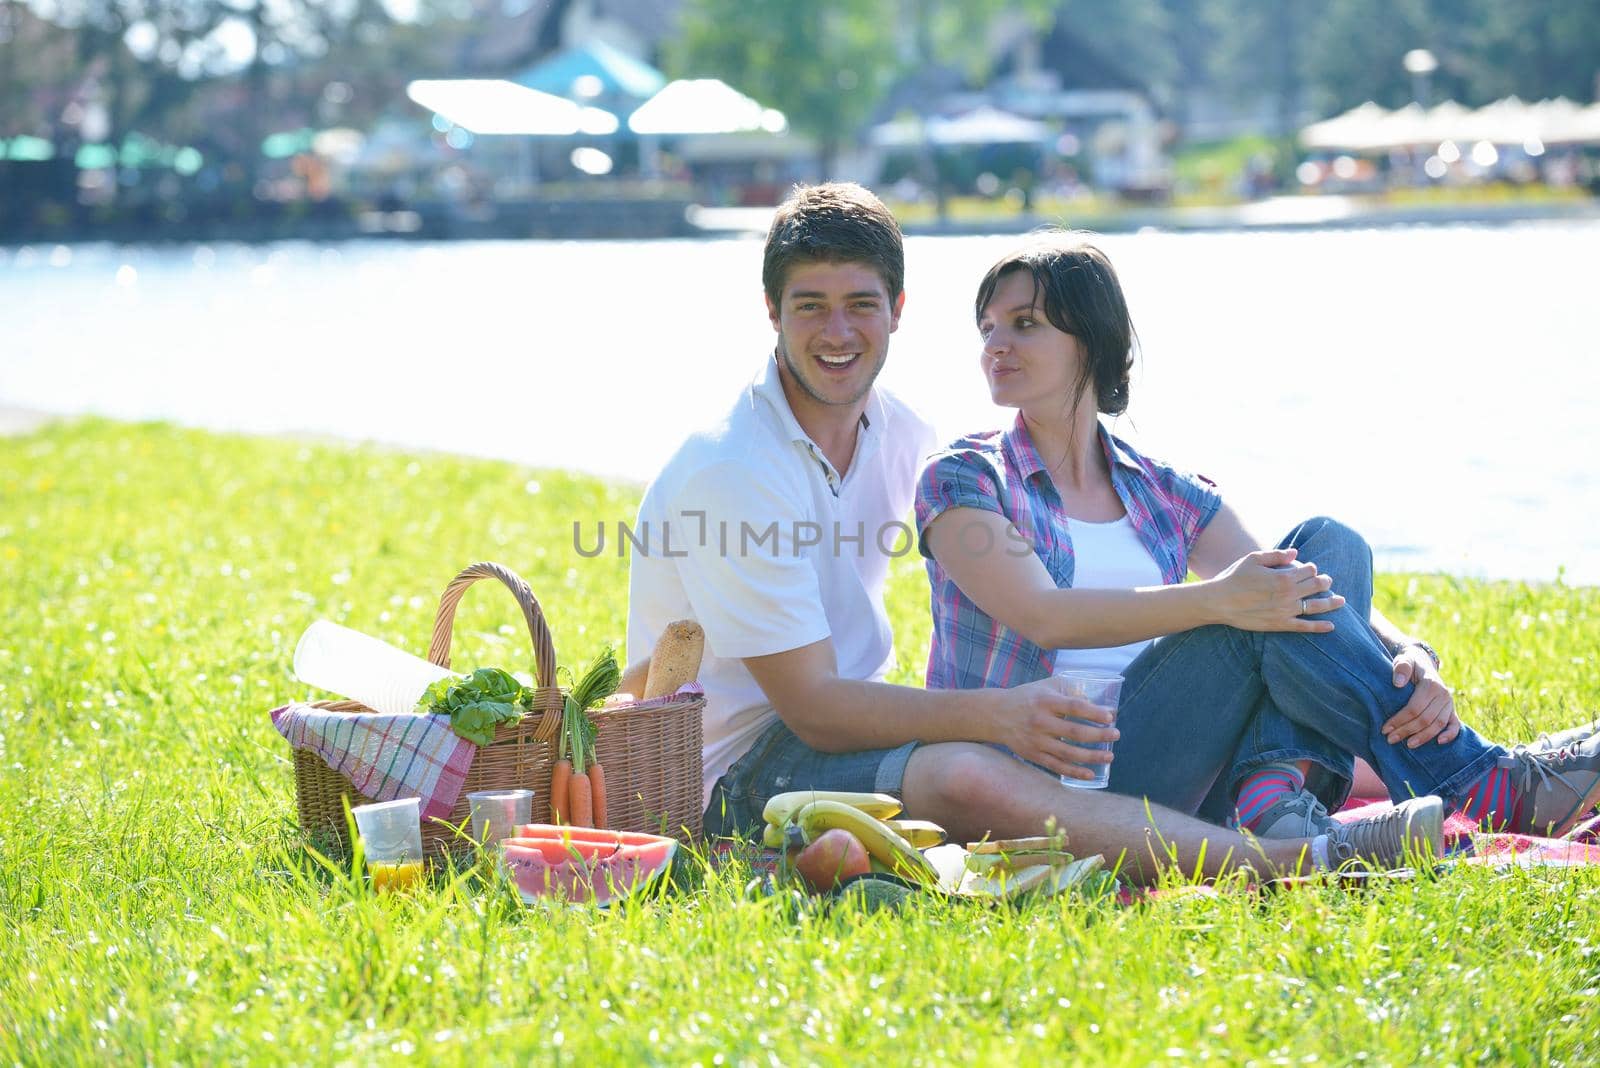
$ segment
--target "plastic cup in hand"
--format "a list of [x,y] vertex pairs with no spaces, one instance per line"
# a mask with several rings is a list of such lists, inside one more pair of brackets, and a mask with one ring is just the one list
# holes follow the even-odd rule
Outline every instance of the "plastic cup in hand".
[[423,859],[420,817],[420,798],[408,798],[359,806],[352,809],[361,839],[368,869],[372,877],[374,888],[380,891],[402,889],[421,876]]
[[358,702],[380,713],[403,714],[415,713],[427,687],[439,679],[453,676],[452,672],[370,636],[325,620],[315,621],[300,638],[292,661],[295,674],[302,682]]
[[[1117,673],[1080,669],[1062,669],[1055,672],[1055,677],[1063,681],[1067,695],[1079,698],[1110,710],[1113,715],[1113,727],[1124,677]],[[1086,789],[1104,789],[1109,785],[1109,764],[1080,764],[1079,766],[1093,773],[1093,778],[1085,780],[1062,775],[1061,784],[1068,787]],[[1069,742],[1082,748],[1111,751],[1112,743],[1095,743]]]
[[531,822],[533,791],[525,789],[500,791],[484,791],[469,793],[470,814],[468,826],[470,835],[475,841],[487,845],[497,843],[513,834],[516,827]]

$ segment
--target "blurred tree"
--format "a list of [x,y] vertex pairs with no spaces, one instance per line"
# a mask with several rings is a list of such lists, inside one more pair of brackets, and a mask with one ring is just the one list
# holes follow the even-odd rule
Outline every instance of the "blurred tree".
[[823,175],[833,173],[841,147],[859,132],[896,78],[929,63],[950,63],[981,79],[993,55],[987,44],[990,29],[999,16],[1039,19],[1051,6],[1049,0],[819,0],[797,4],[784,0],[686,0],[682,15],[682,34],[666,51],[666,68],[676,77],[714,76],[786,114],[793,128],[817,139]]
[[1342,111],[1371,99],[1392,109],[1412,100],[1413,82],[1401,63],[1404,54],[1414,48],[1427,47],[1443,53],[1443,34],[1423,32],[1429,22],[1426,0],[1328,0],[1317,30],[1318,40],[1339,42],[1338,48],[1312,48],[1307,56],[1307,76],[1315,86],[1314,110],[1320,114]]
[[794,3],[784,0],[690,0],[683,9],[681,38],[667,49],[666,66],[676,76],[714,76],[785,114],[794,129],[817,139],[823,176],[831,175],[842,143],[869,117],[901,64],[891,32],[897,10],[896,0]]
[[1210,0],[1203,14],[1213,27],[1218,45],[1212,55],[1212,72],[1220,89],[1236,98],[1264,95],[1273,101],[1272,135],[1285,136],[1293,132],[1308,101],[1305,61],[1316,40],[1318,49],[1326,45],[1319,31],[1325,0],[1273,0],[1265,4],[1252,0]]
[[40,89],[54,80],[52,70],[70,61],[71,40],[65,32],[38,17],[20,0],[0,0],[0,138],[19,134],[40,135],[50,133],[50,110],[59,103]]
[[[1328,0],[1318,5],[1292,0],[1264,4],[1243,0],[1203,0],[1216,39],[1211,68],[1217,84],[1238,96],[1265,93],[1278,97],[1280,126],[1289,115],[1286,94],[1293,94],[1320,115],[1341,111],[1370,99],[1393,108],[1413,101],[1416,87],[1401,63],[1405,53],[1417,47],[1433,51],[1440,68],[1429,77],[1431,103],[1449,99],[1475,107],[1514,93],[1530,100],[1562,94],[1580,100],[1593,100],[1600,67],[1600,2],[1578,0]],[[1187,0],[1165,0],[1170,8]]]
[[1462,0],[1456,4],[1434,0],[1435,15],[1443,15],[1440,9],[1470,8],[1456,16],[1463,48],[1461,54],[1441,55],[1441,66],[1462,78],[1468,103],[1482,104],[1511,94],[1533,99],[1562,95],[1576,99],[1594,99],[1600,77],[1600,4],[1592,0],[1522,0],[1516,4],[1489,0]]
[[1166,0],[1165,39],[1171,55],[1173,86],[1170,108],[1181,121],[1190,119],[1190,101],[1210,83],[1210,58],[1217,46],[1217,28],[1206,16],[1206,0]]
[[[404,82],[436,72],[448,61],[455,0],[410,0],[403,7],[380,0],[49,0],[49,19],[69,33],[73,48],[69,62],[29,67],[0,45],[0,88],[8,76],[21,97],[76,100],[80,106],[55,110],[51,134],[66,153],[87,142],[121,145],[135,131],[166,142],[203,145],[206,158],[226,162],[225,173],[247,189],[255,183],[264,135],[280,129],[338,123],[364,125],[402,97]],[[0,14],[0,42],[7,20]],[[0,0],[9,9],[17,0]]]
[[1111,4],[1090,0],[1064,0],[1054,5],[1056,22],[1063,25],[1122,70],[1127,71],[1146,85],[1157,103],[1168,106],[1174,96],[1182,69],[1173,34],[1174,28],[1181,24],[1181,12],[1174,10],[1175,5],[1161,0],[1124,0]]

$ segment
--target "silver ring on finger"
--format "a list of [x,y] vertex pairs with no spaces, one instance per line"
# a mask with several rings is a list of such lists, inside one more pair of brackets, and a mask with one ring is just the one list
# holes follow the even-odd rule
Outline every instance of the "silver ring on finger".
[[1307,599],[1303,598],[1300,601],[1300,614],[1303,615],[1307,614]]

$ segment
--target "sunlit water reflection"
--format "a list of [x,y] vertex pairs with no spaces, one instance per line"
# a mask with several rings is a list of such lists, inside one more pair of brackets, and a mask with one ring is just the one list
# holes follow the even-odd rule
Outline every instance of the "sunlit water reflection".
[[[334,433],[646,480],[692,421],[723,408],[772,344],[761,301],[759,240],[692,242],[545,242],[123,249],[104,246],[0,248],[0,404],[249,431]],[[1600,224],[1530,225],[1500,228],[1108,236],[1101,241],[1122,273],[1144,349],[1123,431],[1150,451],[1213,477],[1261,533],[1276,535],[1306,514],[1331,512],[1364,530],[1378,549],[1380,566],[1489,576],[1600,582],[1600,435],[1594,419],[1600,376],[1594,316]],[[908,248],[908,306],[884,378],[951,436],[1009,418],[991,406],[978,371],[970,300],[979,275],[1013,238],[911,238]]]

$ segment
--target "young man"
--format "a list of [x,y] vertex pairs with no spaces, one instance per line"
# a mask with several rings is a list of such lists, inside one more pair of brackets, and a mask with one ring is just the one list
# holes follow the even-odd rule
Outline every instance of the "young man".
[[1105,761],[1103,752],[1082,747],[1118,737],[1107,713],[1066,696],[1055,678],[1009,689],[935,691],[885,684],[894,651],[882,594],[890,559],[908,549],[907,516],[920,463],[936,444],[928,425],[875,383],[903,308],[903,245],[897,224],[879,200],[858,185],[837,183],[799,189],[778,210],[764,247],[763,284],[777,343],[753,383],[718,425],[687,440],[647,490],[639,514],[631,564],[628,648],[648,651],[669,621],[694,617],[704,629],[706,833],[742,834],[760,825],[762,806],[774,793],[807,788],[891,793],[903,799],[908,815],[941,823],[957,841],[1040,834],[1053,819],[1080,854],[1103,853],[1136,879],[1149,879],[1167,862],[1214,875],[1232,866],[1290,872],[1305,861],[1329,867],[1355,857],[1391,866],[1407,847],[1441,849],[1441,807],[1436,797],[1409,801],[1385,817],[1340,828],[1314,839],[1259,841],[1125,796],[1063,789],[1055,777],[1016,761],[1001,746],[1065,775],[1087,776],[1075,764]]

